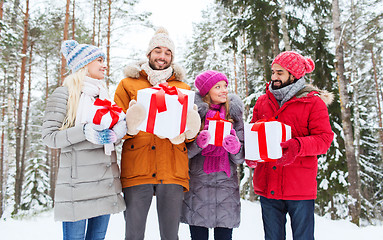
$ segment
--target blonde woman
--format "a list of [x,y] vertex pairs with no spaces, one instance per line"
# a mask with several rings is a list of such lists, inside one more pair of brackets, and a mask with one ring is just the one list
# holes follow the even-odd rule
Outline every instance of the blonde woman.
[[63,41],[61,51],[67,61],[68,66],[72,72],[64,81],[63,86],[57,88],[48,99],[44,118],[42,135],[44,143],[51,148],[61,149],[59,167],[55,193],[54,206],[55,220],[63,222],[63,239],[105,239],[110,214],[117,213],[125,210],[125,204],[121,192],[121,185],[119,177],[119,170],[115,150],[109,156],[104,153],[104,145],[118,142],[127,132],[125,120],[119,122],[111,129],[98,131],[93,124],[87,123],[86,118],[89,110],[96,98],[109,99],[108,93],[103,80],[106,68],[104,61],[105,55],[102,50],[92,45],[80,44],[73,40]]

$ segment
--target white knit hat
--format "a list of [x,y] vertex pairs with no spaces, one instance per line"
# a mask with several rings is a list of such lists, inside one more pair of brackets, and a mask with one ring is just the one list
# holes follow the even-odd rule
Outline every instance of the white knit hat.
[[61,52],[67,61],[67,65],[69,69],[70,68],[72,72],[75,72],[88,64],[99,57],[102,57],[105,61],[106,57],[106,56],[104,52],[99,48],[95,46],[86,44],[79,44],[77,41],[73,40],[67,40],[62,43],[61,48]]
[[146,54],[147,55],[149,55],[152,50],[157,47],[167,47],[172,53],[173,58],[174,58],[175,52],[175,47],[173,41],[170,39],[168,31],[163,27],[159,27],[150,41],[149,44]]

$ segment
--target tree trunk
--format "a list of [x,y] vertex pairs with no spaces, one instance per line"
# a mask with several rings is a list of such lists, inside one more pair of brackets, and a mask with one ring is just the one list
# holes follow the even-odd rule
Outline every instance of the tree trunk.
[[373,50],[373,46],[371,46],[371,55],[373,67],[374,74],[375,88],[377,101],[378,111],[377,116],[378,114],[378,121],[379,127],[378,131],[379,135],[379,146],[380,154],[383,162],[383,127],[382,114],[380,96],[379,85],[377,75],[376,64]]
[[31,70],[32,63],[33,49],[34,44],[35,43],[31,42],[29,58],[28,77],[27,103],[26,108],[24,126],[23,141],[21,157],[21,169],[24,169],[21,173],[21,186],[23,186],[24,174],[25,165],[26,157],[27,146],[28,144],[27,138],[28,134],[29,118],[30,109],[31,97]]
[[[68,33],[69,25],[69,21],[70,9],[69,11],[70,4],[70,0],[67,0],[66,7],[65,19],[64,28],[63,37],[63,41],[68,40]],[[63,55],[62,57],[61,55],[61,83],[62,83],[65,77],[66,68],[66,60]]]
[[[247,98],[249,95],[249,84],[248,79],[247,62],[247,52],[245,49],[243,54],[244,56],[244,64],[245,82],[245,97]],[[249,112],[249,104],[247,104],[245,108],[245,119],[247,119]],[[246,37],[244,32],[243,35],[243,45],[246,46]]]
[[291,51],[290,41],[289,39],[287,27],[287,22],[285,8],[286,5],[285,0],[280,0],[281,2],[281,13],[282,25],[283,39],[286,51]]
[[26,10],[24,18],[24,28],[23,39],[22,56],[20,80],[19,91],[19,95],[17,109],[16,127],[15,128],[16,142],[15,146],[16,154],[16,166],[15,189],[15,197],[14,214],[17,214],[20,206],[22,189],[22,184],[24,172],[24,164],[21,157],[21,142],[22,120],[23,104],[25,75],[27,56],[26,57],[28,37],[29,13],[29,0],[26,0]]
[[236,71],[237,64],[236,53],[236,49],[233,49],[233,57],[234,73],[234,80],[235,90],[235,94],[238,94],[238,90],[237,77],[237,69]]
[[[0,21],[2,21],[3,17],[3,8],[4,0],[1,0],[0,3]],[[0,31],[1,33],[1,29],[0,27]]]
[[358,102],[359,96],[359,86],[358,82],[359,82],[358,75],[356,67],[357,66],[355,53],[356,49],[356,17],[354,1],[351,0],[351,27],[352,31],[351,44],[351,83],[353,87],[353,92],[352,96],[353,98],[353,102],[354,134],[355,159],[355,161],[359,164],[360,152],[360,115],[360,111]]
[[93,0],[93,21],[92,36],[92,45],[95,45],[95,41],[96,27],[96,17],[97,7],[97,3],[96,1],[98,0]]
[[[0,218],[1,218],[4,211],[3,204],[3,200],[5,195],[3,186],[5,186],[4,181],[4,176],[8,176],[5,174],[4,173],[4,164],[5,158],[4,160],[5,142],[5,125],[2,125],[1,128],[1,143],[0,162]],[[6,106],[5,104],[2,105],[1,118],[1,122],[5,122],[5,114]],[[2,102],[6,103],[5,102],[6,98],[5,95],[1,94]],[[4,81],[4,86],[3,86],[5,89],[6,83],[5,85],[6,74],[5,72]]]
[[358,170],[359,166],[355,158],[355,151],[353,143],[353,132],[351,120],[350,102],[347,90],[347,84],[344,73],[345,72],[344,63],[344,57],[341,32],[340,17],[339,5],[338,0],[333,0],[332,3],[333,28],[334,32],[334,37],[336,49],[335,56],[336,54],[336,68],[339,90],[342,124],[344,136],[345,147],[348,171],[349,192],[350,198],[348,201],[349,212],[352,222],[359,226],[359,219],[361,202],[360,195],[360,183]]
[[107,50],[106,52],[107,56],[106,62],[107,60],[107,67],[106,82],[107,88],[109,87],[110,71],[110,50],[111,28],[111,9],[112,1],[110,0],[108,0],[108,17],[107,34]]
[[73,0],[72,7],[72,39],[75,40],[75,0]]
[[101,44],[101,31],[102,9],[102,0],[99,1],[98,16],[98,29],[97,37],[98,39],[97,44],[98,48]]

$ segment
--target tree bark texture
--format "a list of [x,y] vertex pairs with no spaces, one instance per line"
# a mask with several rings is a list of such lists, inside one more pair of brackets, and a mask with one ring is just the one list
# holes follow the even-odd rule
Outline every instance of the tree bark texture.
[[377,73],[375,58],[374,54],[373,47],[371,47],[371,55],[373,67],[374,77],[375,85],[375,89],[377,101],[377,112],[379,128],[378,130],[379,136],[379,146],[380,154],[383,162],[383,123],[382,116],[381,103],[380,99],[381,99],[380,95],[379,86],[378,80]]
[[285,46],[285,50],[287,51],[291,51],[291,49],[289,37],[287,27],[287,22],[285,8],[286,5],[285,0],[280,0],[281,2],[281,13],[282,25],[283,41]]
[[355,158],[355,151],[353,143],[353,132],[351,118],[350,102],[347,90],[347,84],[344,73],[345,72],[344,63],[344,55],[342,43],[340,16],[340,13],[338,0],[333,0],[332,3],[333,28],[334,32],[334,38],[336,45],[336,53],[335,51],[337,78],[338,82],[341,111],[342,125],[343,130],[348,171],[349,193],[348,205],[349,209],[349,213],[352,222],[359,226],[359,219],[361,203],[360,196],[360,183],[358,170],[359,166]]
[[[3,18],[3,8],[4,0],[1,0],[0,3],[0,22]],[[0,31],[1,33],[1,29],[0,27]]]
[[24,28],[23,39],[22,56],[21,69],[19,90],[17,110],[16,125],[15,129],[16,143],[15,149],[16,151],[15,156],[16,154],[16,166],[15,189],[15,202],[14,213],[17,213],[19,209],[21,200],[22,186],[24,171],[24,164],[21,157],[21,142],[22,120],[23,107],[24,95],[24,87],[26,67],[27,58],[26,54],[27,52],[28,36],[29,14],[29,0],[26,0],[26,11],[24,17]]
[[[65,19],[64,26],[63,37],[63,41],[68,40],[68,33],[69,25],[70,7],[70,0],[67,0],[66,7]],[[61,62],[61,83],[62,83],[65,77],[66,67],[66,58],[65,60],[64,56],[61,56],[62,61]]]
[[73,0],[72,7],[72,39],[75,40],[75,0]]
[[109,87],[110,71],[110,47],[111,41],[110,43],[111,37],[111,10],[112,0],[108,0],[108,16],[107,33],[107,50],[106,52],[107,56],[106,62],[107,60],[107,67],[106,82],[107,88]]

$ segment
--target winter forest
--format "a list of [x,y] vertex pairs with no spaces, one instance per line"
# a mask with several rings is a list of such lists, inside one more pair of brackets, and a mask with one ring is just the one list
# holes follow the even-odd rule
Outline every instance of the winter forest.
[[[215,0],[202,11],[202,21],[194,23],[192,36],[184,45],[176,60],[186,68],[189,85],[193,85],[195,76],[205,70],[217,70],[225,73],[230,79],[231,92],[238,94],[244,101],[246,109],[244,121],[249,122],[255,102],[265,90],[265,84],[270,80],[272,59],[281,51],[294,50],[315,60],[316,70],[305,79],[310,83],[333,93],[336,99],[329,107],[330,120],[335,137],[327,155],[319,156],[318,187],[318,197],[316,201],[316,214],[333,219],[345,219],[359,226],[373,225],[383,220],[383,116],[382,112],[383,96],[382,86],[383,52],[383,0]],[[68,0],[64,1],[44,0],[0,0],[0,183],[0,214],[2,219],[30,216],[52,209],[57,168],[59,163],[59,150],[50,149],[43,145],[40,134],[46,99],[55,88],[60,86],[68,71],[60,51],[61,41],[68,39],[99,46],[107,53],[107,84],[113,97],[115,87],[122,78],[122,67],[130,61],[143,59],[144,55],[133,49],[122,56],[118,54],[123,35],[130,32],[130,38],[134,38],[136,29],[157,29],[156,23],[149,21],[150,12],[135,10],[139,0]],[[244,164],[238,168],[241,185],[241,198],[250,201],[258,201],[258,197],[252,192],[252,170]],[[147,42],[150,38],[139,40]]]

